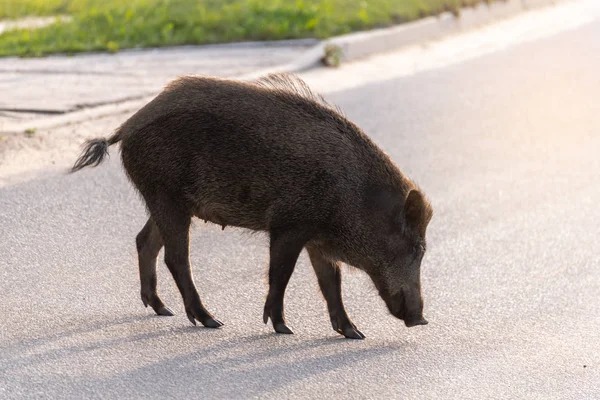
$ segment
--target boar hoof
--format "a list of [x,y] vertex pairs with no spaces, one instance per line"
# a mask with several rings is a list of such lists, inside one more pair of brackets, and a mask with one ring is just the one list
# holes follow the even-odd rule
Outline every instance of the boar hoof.
[[365,338],[365,335],[355,328],[349,327],[347,327],[342,330],[338,330],[338,332],[344,336],[349,339],[357,339],[361,340]]
[[173,311],[169,308],[165,306],[164,306],[162,307],[161,307],[156,310],[155,311],[157,315],[164,316],[173,316],[175,315]]
[[266,304],[264,309],[263,320],[266,325],[267,323],[270,318],[273,323],[274,330],[278,333],[287,334],[293,334],[293,332],[285,323],[282,316],[279,318],[275,318],[280,320],[279,322],[275,322],[271,316],[270,313],[270,308],[267,302],[267,306]]
[[274,324],[274,328],[277,333],[286,334],[293,334],[293,332],[290,328],[285,325],[286,324],[282,322],[280,323]]
[[141,294],[141,298],[146,309],[150,305],[157,315],[164,316],[173,316],[174,312],[170,308],[166,307],[160,298],[155,294],[151,295]]
[[216,319],[208,315],[201,318],[194,317],[193,313],[189,311],[185,312],[187,313],[188,318],[193,325],[197,325],[196,320],[200,321],[204,327],[211,328],[218,328],[224,325],[223,323]]
[[332,320],[332,325],[335,331],[349,339],[364,339],[366,336],[358,330],[352,322],[348,321],[344,323],[339,323],[338,321]]
[[202,322],[203,325],[208,328],[218,328],[224,325],[223,323],[218,320],[213,318],[210,318],[203,321]]

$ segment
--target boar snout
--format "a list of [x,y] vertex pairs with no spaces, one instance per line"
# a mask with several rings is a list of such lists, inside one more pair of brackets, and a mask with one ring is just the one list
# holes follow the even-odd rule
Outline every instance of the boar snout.
[[406,327],[413,327],[419,325],[427,325],[428,323],[427,319],[426,321],[422,316],[420,317],[415,318],[417,319],[406,319],[404,320]]
[[427,325],[428,321],[423,316],[423,300],[419,289],[410,289],[406,288],[401,290],[398,294],[395,295],[390,308],[391,313],[396,317],[404,321],[406,327],[413,327],[419,325]]

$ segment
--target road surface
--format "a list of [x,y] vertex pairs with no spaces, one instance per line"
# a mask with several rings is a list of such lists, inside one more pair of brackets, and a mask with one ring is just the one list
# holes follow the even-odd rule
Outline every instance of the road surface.
[[54,176],[0,189],[0,398],[228,398],[579,399],[600,399],[600,216],[600,21],[579,28],[519,45],[461,63],[409,76],[364,85],[329,96],[388,152],[402,170],[417,181],[430,198],[436,211],[428,232],[428,250],[422,270],[426,325],[409,329],[389,315],[365,275],[348,267],[344,270],[343,287],[348,313],[367,338],[363,341],[347,341],[333,332],[306,254],[302,254],[286,295],[286,317],[296,335],[277,335],[261,322],[266,290],[267,238],[196,222],[193,229],[191,258],[196,282],[206,306],[226,325],[219,331],[190,326],[174,283],[163,263],[159,267],[159,292],[177,316],[157,317],[140,302],[134,238],[145,222],[144,208],[121,170],[117,150],[106,165],[67,176]]

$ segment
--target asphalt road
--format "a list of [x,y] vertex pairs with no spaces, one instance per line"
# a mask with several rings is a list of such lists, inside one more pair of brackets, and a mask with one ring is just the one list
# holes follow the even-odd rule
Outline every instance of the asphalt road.
[[367,338],[363,341],[347,341],[333,332],[307,256],[303,253],[286,294],[286,314],[295,336],[279,336],[261,322],[266,289],[267,242],[265,237],[196,222],[192,236],[192,262],[197,285],[207,307],[226,325],[218,331],[190,326],[179,296],[164,264],[159,266],[159,292],[177,316],[169,318],[155,316],[140,303],[134,238],[145,222],[144,208],[122,172],[116,150],[108,164],[73,175],[43,179],[0,189],[0,398],[250,398],[571,399],[600,399],[600,253],[598,204],[600,200],[600,21],[576,30],[510,48],[450,67],[356,88],[330,96],[389,153],[399,166],[419,183],[434,204],[435,215],[429,228],[429,249],[422,270],[426,325],[409,329],[389,315],[364,274],[346,268],[343,279],[345,301],[350,316]]

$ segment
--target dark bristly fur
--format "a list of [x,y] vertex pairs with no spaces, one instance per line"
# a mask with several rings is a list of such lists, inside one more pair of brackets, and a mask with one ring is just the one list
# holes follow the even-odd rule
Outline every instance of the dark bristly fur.
[[158,253],[165,246],[165,261],[182,295],[190,322],[212,327],[222,326],[204,307],[193,282],[189,260],[189,229],[192,216],[223,226],[232,226],[270,233],[269,289],[264,309],[264,322],[271,320],[277,333],[292,333],[284,319],[284,293],[300,252],[307,250],[327,305],[334,330],[349,338],[365,338],[346,314],[341,295],[341,261],[362,270],[370,276],[391,313],[410,326],[425,324],[420,282],[420,264],[425,251],[426,230],[432,215],[431,206],[414,182],[403,175],[386,154],[337,108],[315,93],[299,78],[286,74],[272,74],[253,82],[247,82],[199,76],[182,77],[172,82],[154,99],[121,125],[111,138],[91,140],[71,171],[101,163],[111,145],[121,141],[121,157],[126,174],[144,199],[149,215],[148,221],[136,238],[143,303],[162,315],[173,315],[158,296],[156,288],[156,266]]
[[340,108],[331,104],[321,95],[313,92],[307,84],[296,76],[289,74],[270,74],[266,76],[259,78],[255,83],[261,86],[272,89],[279,92],[281,94],[292,96],[300,96],[309,101],[315,102],[330,109],[334,109],[339,114],[343,114]]

